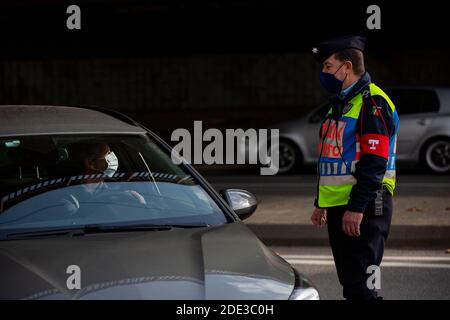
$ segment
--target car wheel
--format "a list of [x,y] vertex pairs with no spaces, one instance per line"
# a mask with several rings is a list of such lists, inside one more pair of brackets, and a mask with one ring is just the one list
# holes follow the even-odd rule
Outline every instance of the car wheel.
[[425,155],[424,159],[426,164],[428,168],[435,172],[440,173],[445,173],[450,172],[450,140],[445,140],[441,139],[433,142],[428,145],[425,151]]
[[296,168],[298,168],[302,161],[302,157],[298,148],[295,144],[289,141],[283,140],[279,142],[279,173],[285,173],[293,171]]

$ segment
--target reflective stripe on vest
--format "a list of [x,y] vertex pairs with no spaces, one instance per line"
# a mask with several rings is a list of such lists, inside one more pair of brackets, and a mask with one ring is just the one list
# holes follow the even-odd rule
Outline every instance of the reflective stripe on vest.
[[[339,120],[337,124],[334,120],[328,120],[323,124],[321,142],[318,152],[323,151],[318,165],[319,175],[319,186],[318,203],[320,207],[329,207],[347,204],[349,199],[352,188],[356,181],[352,174],[354,172],[356,163],[359,161],[360,146],[356,136],[355,128],[360,114],[363,101],[362,94],[360,93],[348,102],[347,106],[343,108],[345,112]],[[395,185],[395,177],[396,173],[395,168],[398,118],[394,105],[388,96],[378,87],[371,82],[370,87],[371,96],[381,96],[386,100],[394,114],[394,118],[396,129],[393,137],[390,142],[387,169],[382,182],[393,196]],[[339,150],[342,154],[342,159],[339,153]]]

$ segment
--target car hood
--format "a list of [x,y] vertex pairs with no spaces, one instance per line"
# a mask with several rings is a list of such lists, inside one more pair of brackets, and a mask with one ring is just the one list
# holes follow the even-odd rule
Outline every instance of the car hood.
[[[57,237],[26,240],[0,241],[0,299],[287,299],[292,292],[294,285],[294,272],[289,264],[262,244],[258,238],[241,221],[225,225],[205,228],[94,234],[76,237]],[[69,266],[79,266],[81,289],[68,289],[68,283],[74,283],[74,275]]]

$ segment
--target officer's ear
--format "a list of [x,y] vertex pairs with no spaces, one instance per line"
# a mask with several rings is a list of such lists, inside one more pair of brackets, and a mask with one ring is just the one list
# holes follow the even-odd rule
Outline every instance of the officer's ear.
[[344,64],[346,68],[346,73],[350,75],[352,73],[354,73],[353,68],[353,64],[350,60],[346,60],[344,63]]

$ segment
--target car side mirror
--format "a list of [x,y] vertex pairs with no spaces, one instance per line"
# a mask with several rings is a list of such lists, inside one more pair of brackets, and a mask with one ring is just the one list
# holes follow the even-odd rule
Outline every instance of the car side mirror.
[[245,190],[239,189],[227,189],[220,191],[220,194],[228,204],[234,211],[239,217],[242,220],[246,219],[252,215],[255,211],[257,207],[258,203],[256,197],[251,193]]

